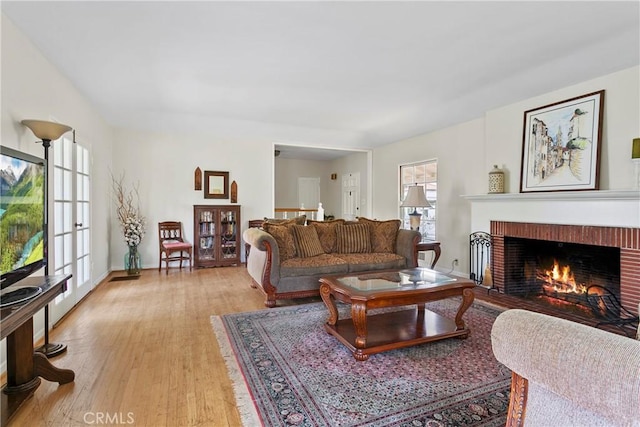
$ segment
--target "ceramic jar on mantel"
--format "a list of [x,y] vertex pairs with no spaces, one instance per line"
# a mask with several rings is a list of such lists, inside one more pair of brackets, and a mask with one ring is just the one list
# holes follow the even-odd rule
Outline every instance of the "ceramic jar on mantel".
[[489,194],[495,194],[504,193],[504,171],[498,168],[498,165],[494,165],[492,170],[489,173]]

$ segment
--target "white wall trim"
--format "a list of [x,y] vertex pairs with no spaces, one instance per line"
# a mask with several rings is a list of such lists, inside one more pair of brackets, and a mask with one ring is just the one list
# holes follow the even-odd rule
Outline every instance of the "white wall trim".
[[592,200],[596,199],[601,200],[640,200],[640,191],[634,190],[591,190],[589,191],[548,192],[542,193],[511,193],[495,194],[473,195],[462,195],[462,197],[470,201],[499,201],[512,200],[516,201],[537,200]]

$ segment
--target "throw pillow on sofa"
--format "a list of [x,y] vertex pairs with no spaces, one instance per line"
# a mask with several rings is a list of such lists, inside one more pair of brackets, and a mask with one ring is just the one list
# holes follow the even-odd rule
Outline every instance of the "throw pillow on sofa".
[[345,220],[343,219],[336,219],[338,220],[326,221],[319,221],[311,220],[307,221],[308,225],[313,226],[316,230],[319,239],[323,249],[323,252],[328,254],[336,252],[337,249],[336,244],[336,227],[340,224],[344,224]]
[[263,230],[273,236],[278,246],[280,255],[280,262],[284,261],[288,259],[296,257],[297,253],[293,235],[290,229],[294,224],[288,225],[274,224],[266,222],[263,225]]
[[358,221],[369,225],[371,241],[371,251],[375,253],[395,253],[395,248],[396,236],[401,224],[401,221],[397,219],[383,221],[373,220],[362,217],[358,217]]
[[345,254],[352,253],[371,253],[371,244],[369,228],[368,224],[360,223],[354,223],[356,224],[343,225],[341,224],[337,225],[336,231],[337,243],[337,252]]
[[291,228],[296,244],[297,253],[299,257],[306,258],[324,254],[323,248],[320,241],[315,227],[311,226],[293,225]]

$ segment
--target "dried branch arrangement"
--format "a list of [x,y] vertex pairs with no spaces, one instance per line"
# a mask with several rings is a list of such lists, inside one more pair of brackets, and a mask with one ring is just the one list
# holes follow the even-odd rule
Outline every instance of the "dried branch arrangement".
[[145,218],[140,214],[138,183],[131,190],[127,190],[124,184],[124,173],[117,178],[111,175],[114,200],[116,203],[116,212],[122,229],[124,233],[125,241],[128,246],[137,246],[141,241],[144,236],[145,232],[144,228],[145,224]]

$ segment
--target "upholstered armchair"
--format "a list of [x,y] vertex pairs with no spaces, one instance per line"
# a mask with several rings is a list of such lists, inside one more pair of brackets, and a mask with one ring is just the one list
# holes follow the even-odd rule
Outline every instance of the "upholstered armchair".
[[512,371],[511,396],[506,426],[581,426],[640,426],[640,341],[634,339],[570,321],[520,309],[512,309],[499,314],[493,326],[491,336],[493,351],[496,359]]

